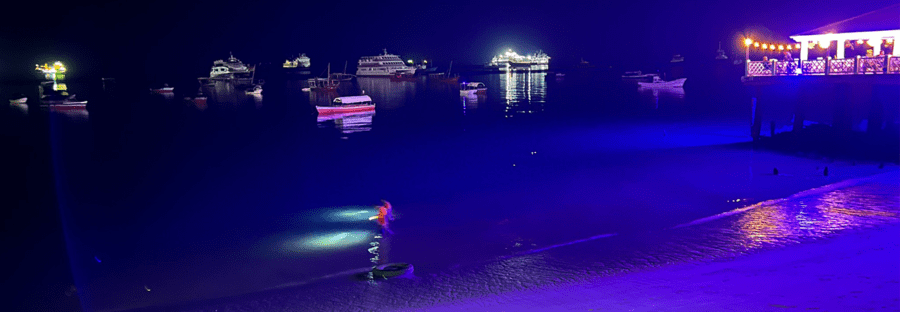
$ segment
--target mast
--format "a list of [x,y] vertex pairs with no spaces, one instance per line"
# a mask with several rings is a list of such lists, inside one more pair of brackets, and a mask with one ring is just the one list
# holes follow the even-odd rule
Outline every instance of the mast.
[[345,60],[345,64],[343,74],[346,75],[346,72],[348,61]]
[[452,69],[452,65],[453,61],[451,61],[448,69],[446,77],[449,78],[450,72]]
[[328,71],[326,83],[330,86],[331,84],[330,67],[330,63],[328,63],[327,68],[327,73]]

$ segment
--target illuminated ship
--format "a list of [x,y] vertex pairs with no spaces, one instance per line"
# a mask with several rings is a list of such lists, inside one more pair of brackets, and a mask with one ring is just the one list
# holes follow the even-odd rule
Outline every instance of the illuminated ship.
[[286,60],[283,64],[283,68],[309,68],[311,64],[310,62],[310,58],[305,55],[305,53],[299,56],[292,61],[290,60]]
[[210,72],[209,79],[224,79],[228,80],[233,79],[252,79],[254,68],[248,67],[243,63],[230,54],[230,57],[226,60],[216,60]]
[[535,53],[530,55],[520,55],[510,49],[503,54],[495,56],[486,67],[488,69],[504,71],[545,71],[549,69],[549,61],[550,57],[546,54],[539,50]]
[[400,74],[413,75],[416,71],[416,67],[410,66],[406,66],[399,56],[387,53],[385,49],[382,55],[374,56],[364,56],[359,59],[358,63],[357,76],[390,76]]
[[42,73],[47,80],[57,81],[65,79],[66,68],[61,62],[57,61],[51,66],[45,63],[44,66],[36,65],[36,70]]

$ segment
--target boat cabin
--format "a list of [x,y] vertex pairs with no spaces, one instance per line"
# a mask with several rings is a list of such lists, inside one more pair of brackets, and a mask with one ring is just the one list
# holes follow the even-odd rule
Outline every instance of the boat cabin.
[[346,105],[374,105],[371,98],[367,95],[362,95],[358,96],[348,96],[338,97],[333,100],[333,104],[337,106]]
[[479,82],[470,82],[468,83],[462,83],[461,85],[461,89],[464,90],[486,90],[486,87],[483,83]]

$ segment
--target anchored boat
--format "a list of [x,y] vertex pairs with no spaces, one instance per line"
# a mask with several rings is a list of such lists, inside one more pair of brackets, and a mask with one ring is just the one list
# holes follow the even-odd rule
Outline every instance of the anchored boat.
[[327,114],[337,114],[361,112],[370,111],[374,111],[376,105],[368,95],[361,95],[359,96],[347,96],[339,97],[334,99],[331,106],[322,106],[316,105],[316,110],[320,115]]

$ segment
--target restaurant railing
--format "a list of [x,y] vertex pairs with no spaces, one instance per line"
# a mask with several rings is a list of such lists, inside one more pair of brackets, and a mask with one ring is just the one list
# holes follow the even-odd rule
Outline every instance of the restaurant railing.
[[882,74],[900,74],[900,57],[896,56],[884,56],[882,57],[861,57],[842,59],[822,59],[798,61],[799,60],[787,61],[772,60],[766,61],[751,61],[747,63],[747,76],[795,76],[818,75],[849,75]]

